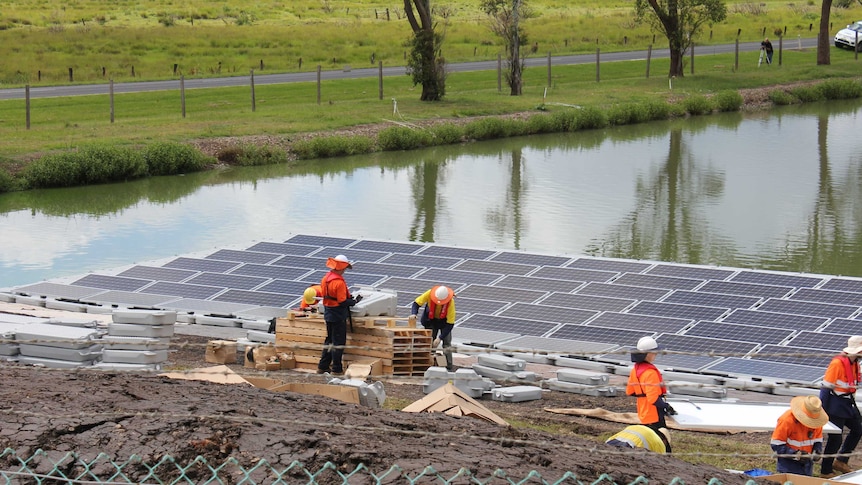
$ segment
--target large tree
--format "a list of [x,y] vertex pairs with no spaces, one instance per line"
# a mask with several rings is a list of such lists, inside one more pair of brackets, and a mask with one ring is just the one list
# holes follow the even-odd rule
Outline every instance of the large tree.
[[530,13],[525,0],[482,0],[482,9],[489,17],[490,30],[502,39],[506,54],[506,70],[505,75],[506,81],[510,88],[510,94],[514,96],[522,95],[522,74],[525,66],[526,50],[521,50],[521,47],[527,45],[528,41],[527,36],[520,23],[522,19],[529,17]]
[[820,25],[818,35],[817,58],[817,65],[827,65],[831,64],[830,52],[831,44],[829,25],[832,0],[822,0]]
[[404,0],[405,12],[413,32],[413,36],[410,41],[410,51],[407,63],[407,70],[413,81],[414,85],[421,84],[422,88],[421,101],[439,101],[444,97],[446,76],[445,63],[441,50],[443,35],[437,31],[433,18],[430,0]]
[[662,32],[669,41],[670,61],[669,77],[682,77],[684,72],[683,65],[684,55],[687,49],[693,45],[693,39],[704,23],[714,23],[723,21],[726,17],[727,11],[723,0],[636,0],[636,15],[638,20],[645,20],[651,25],[653,29]]

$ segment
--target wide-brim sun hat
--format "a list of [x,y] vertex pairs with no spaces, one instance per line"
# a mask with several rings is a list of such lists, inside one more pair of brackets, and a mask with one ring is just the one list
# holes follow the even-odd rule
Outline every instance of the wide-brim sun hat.
[[340,255],[333,257],[328,258],[326,263],[326,267],[336,270],[343,270],[352,268],[352,264],[345,255]]
[[450,288],[445,286],[437,286],[432,292],[431,290],[430,298],[434,303],[438,305],[447,303],[452,299],[454,295],[454,291]]
[[807,427],[812,428],[818,428],[823,426],[828,422],[829,418],[827,414],[822,408],[821,400],[816,396],[797,396],[792,399],[790,404],[792,413],[798,421]]
[[857,355],[862,353],[862,336],[855,335],[848,338],[848,345],[843,350],[844,353]]

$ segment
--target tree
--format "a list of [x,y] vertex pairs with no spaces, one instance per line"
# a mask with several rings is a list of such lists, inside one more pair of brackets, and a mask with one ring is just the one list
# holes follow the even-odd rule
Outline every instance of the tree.
[[829,28],[830,15],[832,3],[832,0],[822,0],[821,11],[821,17],[818,37],[817,56],[817,65],[831,65],[830,51],[831,43]]
[[414,85],[421,84],[422,88],[421,101],[439,101],[444,97],[446,76],[445,63],[441,50],[443,35],[438,32],[432,18],[432,11],[429,0],[404,0],[405,12],[413,32],[413,36],[410,42],[410,52],[407,61],[407,72],[412,78]]
[[526,5],[526,0],[483,0],[481,6],[483,10],[489,17],[490,28],[493,33],[500,37],[503,41],[506,54],[506,71],[505,75],[506,81],[510,88],[510,95],[515,96],[522,94],[522,75],[525,65],[526,51],[521,51],[521,47],[527,45],[528,41],[527,36],[520,24],[521,19],[529,17],[530,13]]
[[[723,21],[726,17],[727,13],[726,7],[722,0],[636,0],[636,16],[638,20],[645,20],[651,25],[653,29],[662,32],[669,41],[670,61],[669,77],[683,77],[683,62],[685,51],[693,45],[693,39],[705,22],[714,23]],[[656,15],[648,15],[650,9]]]

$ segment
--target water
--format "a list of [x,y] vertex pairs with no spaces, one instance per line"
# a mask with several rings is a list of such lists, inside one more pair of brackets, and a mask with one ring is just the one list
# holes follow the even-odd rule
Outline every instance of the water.
[[422,150],[309,162],[300,165],[230,169],[176,177],[160,177],[131,183],[0,195],[0,288],[193,253],[204,255],[223,247],[244,248],[260,240],[282,241],[297,233],[403,241],[431,242],[481,248],[514,249],[553,254],[589,255],[862,276],[862,197],[859,192],[862,160],[857,141],[862,128],[862,101],[846,101],[780,109],[768,113],[720,115],[570,134],[528,137]]

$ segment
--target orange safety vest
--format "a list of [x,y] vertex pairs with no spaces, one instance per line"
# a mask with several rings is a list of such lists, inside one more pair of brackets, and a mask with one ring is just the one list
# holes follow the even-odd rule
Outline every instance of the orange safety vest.
[[627,395],[633,396],[637,397],[637,409],[638,417],[641,423],[647,425],[658,422],[659,418],[658,410],[655,404],[667,391],[662,379],[660,371],[653,364],[646,362],[640,362],[635,364],[630,374],[626,391]]
[[855,393],[860,381],[860,371],[858,362],[851,362],[847,356],[842,354],[833,358],[828,367],[823,380],[824,387],[830,388],[837,394],[841,395]]
[[349,296],[346,283],[341,274],[330,271],[322,278],[321,284],[323,301],[324,306],[329,307],[335,307],[341,305]]

